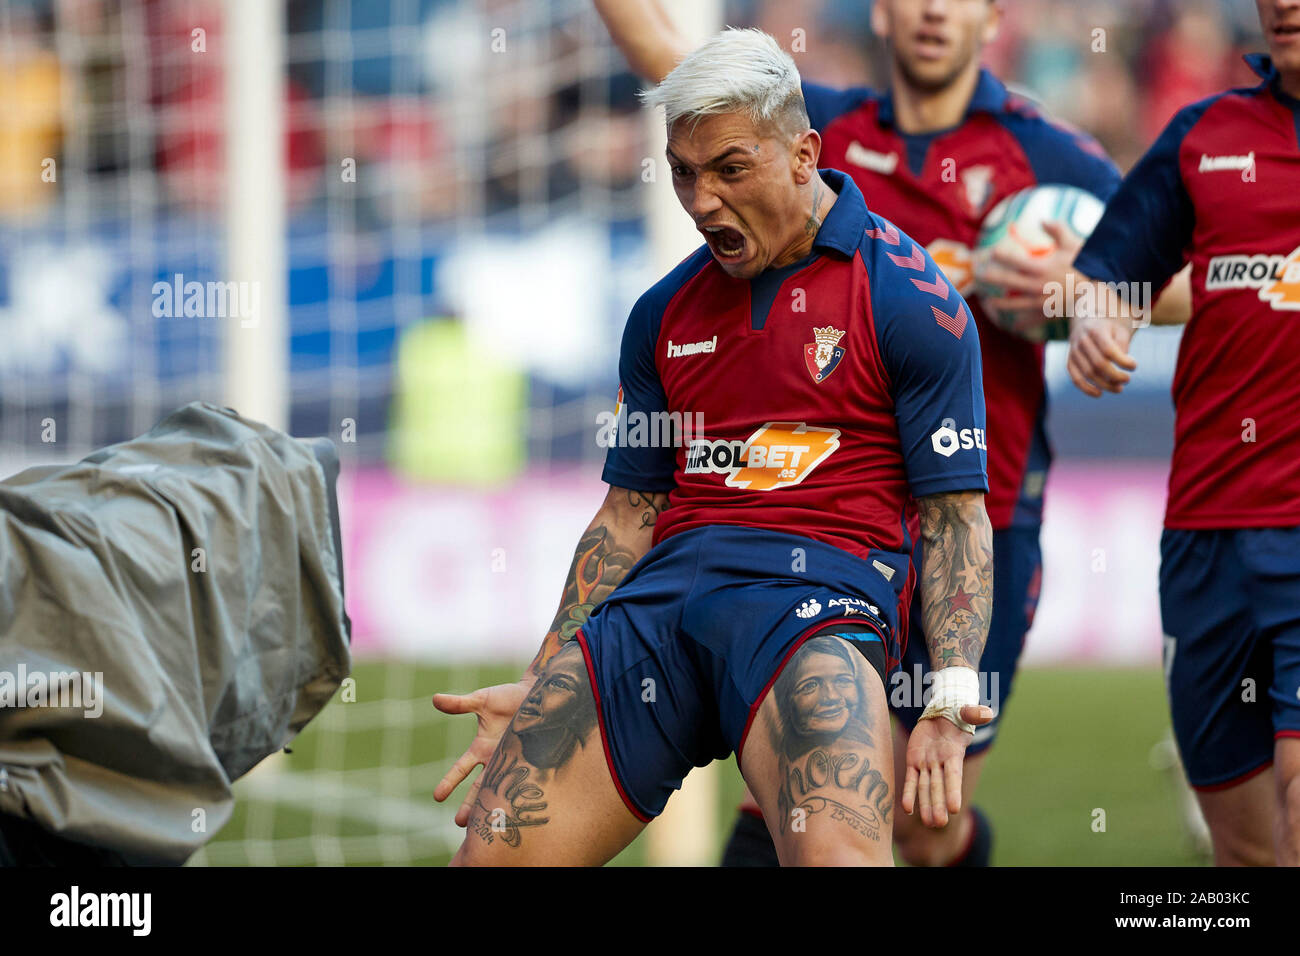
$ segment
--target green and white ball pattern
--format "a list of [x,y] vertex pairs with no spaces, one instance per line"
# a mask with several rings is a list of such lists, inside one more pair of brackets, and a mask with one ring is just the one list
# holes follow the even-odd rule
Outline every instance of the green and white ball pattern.
[[985,302],[1005,295],[1005,289],[979,280],[980,267],[996,247],[1004,243],[1013,245],[1032,257],[1048,255],[1055,250],[1056,243],[1043,228],[1044,222],[1059,221],[1082,239],[1086,239],[1096,227],[1105,205],[1089,192],[1072,186],[1052,184],[1028,187],[1005,198],[992,209],[983,222],[973,253],[976,277],[975,294],[980,297],[985,314],[998,326],[1033,342],[1069,339],[1069,319],[1065,315],[1024,332],[1011,328],[1017,316],[990,308]]

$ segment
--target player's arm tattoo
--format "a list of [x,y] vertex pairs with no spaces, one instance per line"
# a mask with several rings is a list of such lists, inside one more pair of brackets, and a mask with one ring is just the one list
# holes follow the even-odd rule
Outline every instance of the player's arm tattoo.
[[612,487],[605,504],[578,544],[569,572],[560,606],[538,653],[529,668],[529,675],[538,676],[546,664],[574,635],[598,604],[612,592],[639,558],[649,549],[650,537],[657,518],[668,506],[668,495]]
[[667,493],[658,493],[644,492],[622,489],[618,489],[621,494],[625,496],[627,509],[634,515],[637,527],[642,529],[653,528],[660,513],[668,509],[669,502]]
[[781,786],[778,792],[779,832],[801,832],[809,816],[824,813],[829,820],[842,822],[857,833],[879,843],[883,829],[889,825],[893,801],[888,781],[869,759],[875,731],[888,735],[888,727],[874,728],[869,700],[868,665],[859,653],[834,636],[818,636],[807,640],[777,678],[766,711],[768,736],[778,759]]
[[597,723],[595,700],[583,654],[572,638],[598,604],[611,593],[650,546],[655,520],[668,506],[668,495],[613,487],[579,543],[570,568],[560,608],[539,651],[524,677],[530,689],[483,773],[479,794],[470,813],[468,829],[489,844],[499,839],[508,847],[519,847],[528,828],[543,826],[551,819],[547,790],[579,750],[585,748]]
[[992,530],[981,492],[962,492],[927,496],[918,499],[923,547],[923,557],[920,577],[922,620],[933,667],[963,666],[978,669],[992,613],[993,569]]

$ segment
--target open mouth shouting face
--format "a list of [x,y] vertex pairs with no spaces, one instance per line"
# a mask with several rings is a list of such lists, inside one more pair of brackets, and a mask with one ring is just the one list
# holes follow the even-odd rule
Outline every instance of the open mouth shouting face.
[[796,161],[793,144],[775,125],[765,129],[742,113],[724,113],[677,121],[669,131],[667,156],[677,196],[719,265],[732,277],[752,278],[777,261],[804,235],[799,225],[809,216],[807,208],[800,212],[802,197],[794,176]]

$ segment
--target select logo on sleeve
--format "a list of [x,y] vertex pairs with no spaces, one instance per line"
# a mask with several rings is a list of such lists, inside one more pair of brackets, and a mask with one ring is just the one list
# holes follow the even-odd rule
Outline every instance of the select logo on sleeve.
[[685,474],[721,474],[726,476],[725,484],[730,487],[749,490],[768,491],[799,484],[823,461],[839,447],[840,430],[787,422],[769,422],[759,428],[746,441],[694,439],[687,448]]
[[978,428],[965,428],[958,430],[954,419],[949,418],[942,421],[940,428],[931,435],[933,451],[946,458],[950,457],[958,451],[974,449],[987,450],[986,435],[985,430]]

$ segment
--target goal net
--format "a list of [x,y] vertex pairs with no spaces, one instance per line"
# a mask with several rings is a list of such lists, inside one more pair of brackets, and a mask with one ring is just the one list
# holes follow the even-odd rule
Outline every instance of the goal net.
[[[662,156],[634,95],[638,87],[588,1],[179,0],[84,4],[33,1],[0,5],[0,455],[0,473],[69,460],[146,430],[171,409],[197,399],[258,410],[296,435],[327,435],[339,446],[346,583],[356,662],[353,678],[295,743],[236,783],[237,808],[194,864],[445,863],[461,839],[449,805],[434,804],[431,790],[472,737],[473,721],[438,715],[429,697],[517,678],[549,624],[575,543],[601,495],[597,415],[613,406],[620,327],[635,297],[657,277],[648,237],[645,157]],[[232,81],[266,57],[282,61],[260,92]],[[279,125],[279,172],[266,145],[248,132]],[[249,32],[249,11],[279,32]]]

